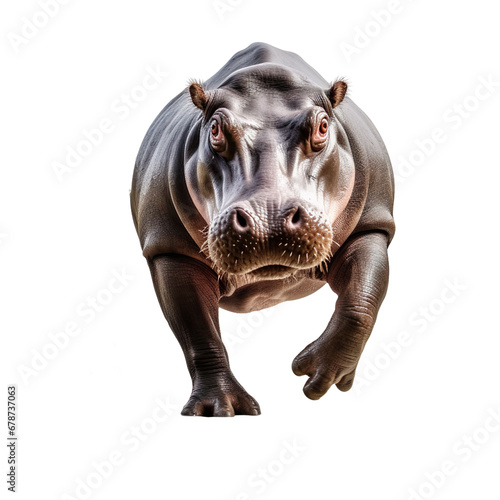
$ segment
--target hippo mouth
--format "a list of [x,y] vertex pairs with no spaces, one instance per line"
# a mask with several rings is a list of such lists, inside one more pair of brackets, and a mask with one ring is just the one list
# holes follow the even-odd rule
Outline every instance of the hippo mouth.
[[282,265],[266,265],[253,270],[249,272],[250,275],[257,277],[268,277],[277,278],[286,277],[291,275],[299,269],[288,266]]
[[255,252],[247,255],[238,255],[239,259],[233,257],[233,255],[229,255],[228,260],[220,259],[220,254],[211,257],[214,268],[220,276],[227,275],[246,275],[250,277],[261,279],[278,279],[290,277],[301,271],[313,269],[324,264],[331,255],[329,252],[313,253],[308,260],[305,256],[300,263],[299,260],[295,255],[288,259],[275,255],[259,255]]

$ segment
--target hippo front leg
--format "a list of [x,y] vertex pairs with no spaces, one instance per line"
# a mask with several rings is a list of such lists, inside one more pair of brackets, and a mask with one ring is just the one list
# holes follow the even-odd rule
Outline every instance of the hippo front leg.
[[352,386],[358,361],[374,325],[379,308],[386,294],[389,270],[387,254],[388,238],[383,232],[373,232],[357,234],[348,240],[335,255],[330,264],[327,280],[333,290],[338,296],[334,314],[323,334],[315,341],[307,346],[294,360],[292,368],[296,375],[308,375],[309,379],[304,387],[304,392],[307,397],[314,400],[321,398],[334,383],[342,391],[348,391]]
[[182,410],[182,415],[217,416],[232,416],[236,414],[259,415],[260,411],[258,403],[245,391],[231,372],[227,352],[221,339],[218,317],[219,301],[220,296],[218,278],[215,272],[203,263],[191,258],[179,255],[160,255],[151,260],[149,264],[156,292],[164,314],[184,353],[193,385],[191,397]]

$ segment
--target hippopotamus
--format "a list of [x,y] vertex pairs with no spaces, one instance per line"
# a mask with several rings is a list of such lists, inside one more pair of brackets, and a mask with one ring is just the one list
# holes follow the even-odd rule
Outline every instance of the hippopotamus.
[[360,357],[371,332],[387,289],[389,272],[387,250],[395,231],[393,215],[394,181],[390,159],[381,137],[371,121],[346,94],[348,84],[341,78],[330,84],[298,55],[258,42],[235,54],[216,74],[204,82],[193,81],[162,110],[149,128],[138,153],[132,182],[131,203],[133,218],[162,311],[183,351],[192,381],[192,394],[180,414],[206,416],[260,415],[259,403],[245,391],[232,372],[219,327],[219,308],[238,313],[248,313],[307,296],[328,284],[337,297],[332,318],[319,337],[303,349],[291,363],[294,374],[308,376],[303,391],[312,401],[321,398],[333,384],[342,392],[351,389]]

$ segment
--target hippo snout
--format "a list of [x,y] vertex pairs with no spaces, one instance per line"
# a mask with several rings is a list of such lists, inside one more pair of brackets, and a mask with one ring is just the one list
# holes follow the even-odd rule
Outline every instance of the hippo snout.
[[209,226],[208,241],[208,249],[209,257],[220,274],[238,274],[255,273],[261,275],[280,277],[291,274],[299,269],[306,269],[318,266],[331,256],[332,234],[330,225],[323,214],[317,210],[304,204],[295,202],[287,204],[284,208],[255,208],[245,205],[234,205],[220,213]]

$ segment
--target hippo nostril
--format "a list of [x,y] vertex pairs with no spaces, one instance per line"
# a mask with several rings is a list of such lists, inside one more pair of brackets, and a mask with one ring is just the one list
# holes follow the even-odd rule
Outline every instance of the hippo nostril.
[[233,211],[233,228],[238,232],[244,232],[249,230],[251,223],[250,219],[250,215],[241,209],[238,208]]
[[292,224],[296,225],[297,224],[298,224],[301,218],[301,212],[300,208],[297,208],[297,209],[293,215],[292,219],[291,220]]
[[246,220],[241,213],[242,212],[237,211],[237,221],[240,226],[244,228],[247,227],[247,222]]
[[288,213],[286,217],[286,225],[290,228],[296,228],[300,226],[302,222],[303,218],[303,215],[301,207],[296,207],[291,210]]

